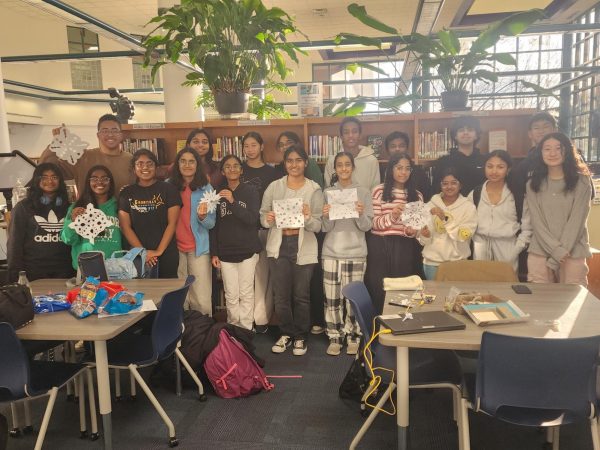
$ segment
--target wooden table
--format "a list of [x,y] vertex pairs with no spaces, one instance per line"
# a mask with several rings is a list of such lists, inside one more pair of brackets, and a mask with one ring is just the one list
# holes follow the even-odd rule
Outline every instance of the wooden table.
[[[66,311],[37,315],[32,323],[16,331],[18,338],[26,340],[80,340],[93,341],[95,348],[96,368],[99,397],[99,407],[103,422],[104,438],[104,449],[112,449],[111,397],[106,342],[119,334],[143,318],[148,313],[139,313],[99,319],[97,315],[91,316],[84,319],[78,319]],[[155,303],[159,303],[164,293],[178,288],[183,284],[183,280],[173,279],[145,279],[141,280],[125,280],[121,282],[128,290],[144,292],[144,299],[152,299]],[[53,293],[63,293],[67,290],[65,280],[45,279],[32,282],[31,287],[34,295]]]
[[[455,286],[464,292],[492,293],[501,299],[512,300],[526,313],[531,315],[529,322],[481,327],[477,326],[468,317],[457,314],[452,314],[466,324],[466,329],[462,330],[394,336],[390,334],[380,335],[380,342],[384,345],[397,347],[397,408],[398,448],[403,450],[407,448],[407,432],[409,424],[409,365],[408,348],[421,348],[463,350],[479,350],[482,332],[488,331],[517,336],[548,338],[557,338],[586,337],[600,334],[600,301],[584,288],[576,285],[558,284],[528,284],[533,294],[515,294],[510,287],[512,283],[442,282],[425,281],[425,293],[438,295],[436,299],[431,305],[425,305],[416,311],[439,310],[443,309],[445,299],[451,286]],[[383,314],[403,313],[404,308],[389,305],[389,300],[398,295],[399,291],[387,291]],[[554,331],[549,324],[556,319],[560,321],[558,329]],[[469,443],[465,442],[463,448],[468,449]]]

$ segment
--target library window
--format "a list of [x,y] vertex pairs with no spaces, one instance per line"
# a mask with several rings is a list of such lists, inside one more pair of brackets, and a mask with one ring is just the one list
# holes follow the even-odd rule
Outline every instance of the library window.
[[143,56],[132,56],[133,75],[134,87],[136,89],[148,89],[158,87],[160,87],[160,73],[156,73],[155,81],[156,82],[152,83],[151,70],[151,65],[146,68],[143,67]]
[[[100,61],[83,60],[70,63],[71,70],[72,86],[75,89],[102,89],[102,74]],[[95,53],[99,52],[99,43],[98,34],[92,32],[84,28],[67,26],[67,33],[69,53],[74,54]]]

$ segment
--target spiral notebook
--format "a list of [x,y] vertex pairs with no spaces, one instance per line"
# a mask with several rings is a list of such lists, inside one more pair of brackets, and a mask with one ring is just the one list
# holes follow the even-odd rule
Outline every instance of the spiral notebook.
[[430,332],[434,332],[455,330],[466,329],[465,323],[453,317],[449,314],[443,311],[428,311],[424,312],[416,312],[412,313],[413,319],[403,320],[403,316],[378,316],[378,319],[382,326],[391,330],[394,335],[412,334]]

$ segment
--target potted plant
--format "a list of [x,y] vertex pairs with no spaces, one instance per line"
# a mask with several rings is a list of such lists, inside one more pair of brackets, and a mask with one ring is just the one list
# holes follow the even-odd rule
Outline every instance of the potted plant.
[[152,63],[152,74],[153,78],[161,66],[170,62],[175,63],[185,54],[196,71],[187,74],[187,85],[204,84],[213,94],[217,110],[222,114],[246,112],[251,85],[263,81],[271,82],[276,76],[283,80],[291,72],[285,62],[284,55],[298,63],[297,53],[305,53],[294,44],[286,40],[290,33],[299,32],[290,16],[280,8],[268,8],[259,0],[182,0],[180,5],[175,5],[149,21],[158,25],[142,41],[145,48],[145,64],[149,65],[159,50],[159,59]]
[[[461,110],[466,108],[469,83],[477,81],[489,82],[498,81],[498,76],[492,71],[494,61],[510,66],[516,66],[515,58],[510,53],[491,53],[487,50],[496,44],[502,36],[516,36],[536,21],[544,17],[543,10],[535,9],[513,14],[500,21],[494,23],[484,30],[479,35],[471,44],[468,50],[462,49],[458,36],[454,31],[444,29],[433,35],[427,36],[417,33],[413,33],[407,36],[400,36],[396,29],[367,14],[366,7],[352,3],[347,10],[364,24],[379,31],[396,36],[401,43],[400,52],[411,52],[420,63],[424,74],[432,69],[436,71],[445,91],[441,93],[443,110]],[[359,43],[365,45],[381,47],[381,39],[369,38],[350,33],[341,33],[336,38],[337,42]]]

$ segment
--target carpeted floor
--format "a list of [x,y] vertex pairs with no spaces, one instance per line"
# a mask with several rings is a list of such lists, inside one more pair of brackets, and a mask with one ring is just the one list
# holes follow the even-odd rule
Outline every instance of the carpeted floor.
[[[276,335],[256,335],[255,341],[260,355],[266,358],[265,372],[269,375],[301,375],[303,378],[273,379],[275,390],[244,399],[226,400],[216,397],[208,386],[208,402],[202,403],[197,400],[197,392],[188,387],[179,398],[165,386],[153,388],[159,400],[174,422],[181,449],[278,450],[347,449],[354,435],[362,423],[358,403],[340,400],[337,390],[351,363],[351,356],[332,357],[325,354],[327,343],[325,336],[311,336],[307,355],[295,357],[290,351],[280,355],[271,354],[270,349]],[[444,450],[457,448],[457,432],[452,418],[451,395],[441,390],[411,391],[411,425],[409,438],[410,448],[414,450]],[[168,449],[166,427],[139,388],[137,401],[113,402],[114,449]],[[520,450],[541,449],[545,435],[536,430],[507,425],[470,412],[471,445],[473,450]],[[44,445],[44,449],[102,449],[101,441],[79,440],[78,405],[66,402],[63,390],[56,404]],[[360,449],[387,449],[396,447],[395,418],[380,414],[360,444]],[[592,448],[589,428],[585,424],[561,428],[561,450],[583,450]],[[8,449],[32,449],[35,441],[34,435],[9,440]],[[38,401],[34,407],[34,429],[38,429],[45,403]],[[128,392],[128,375],[122,378],[124,393]],[[1,411],[7,415],[10,410],[3,404]]]

